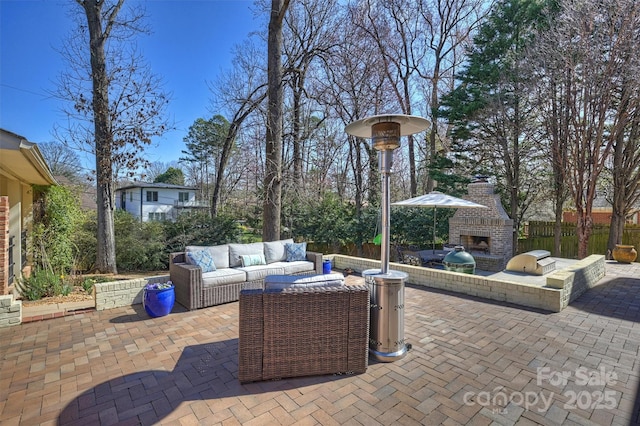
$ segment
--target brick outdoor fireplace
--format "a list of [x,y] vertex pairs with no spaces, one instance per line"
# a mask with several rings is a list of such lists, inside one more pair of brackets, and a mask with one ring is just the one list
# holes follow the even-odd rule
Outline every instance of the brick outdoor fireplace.
[[513,255],[513,221],[507,214],[501,203],[499,195],[494,193],[494,186],[485,179],[479,179],[468,185],[468,195],[462,198],[488,207],[488,209],[474,208],[458,209],[454,215],[449,221],[449,244],[463,245],[467,251],[473,255],[478,269],[489,271],[500,271],[504,270],[508,261]]

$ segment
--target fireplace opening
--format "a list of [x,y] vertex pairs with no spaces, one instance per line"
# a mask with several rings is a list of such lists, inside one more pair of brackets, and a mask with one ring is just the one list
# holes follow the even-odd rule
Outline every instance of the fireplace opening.
[[460,241],[461,245],[468,251],[470,252],[474,251],[489,254],[490,250],[490,237],[482,236],[464,235],[460,235]]

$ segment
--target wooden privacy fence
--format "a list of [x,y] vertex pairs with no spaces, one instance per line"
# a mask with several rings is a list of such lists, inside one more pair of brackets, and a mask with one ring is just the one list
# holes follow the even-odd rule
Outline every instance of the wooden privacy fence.
[[[547,250],[553,253],[555,222],[541,222],[533,221],[525,225],[525,232],[526,238],[518,240],[518,252],[521,253],[538,249]],[[578,239],[576,233],[576,224],[563,222],[561,228],[561,250],[560,257],[569,258],[578,258]],[[606,255],[609,235],[609,225],[604,225],[598,224],[593,226],[593,230],[588,245],[588,254],[601,254]],[[640,247],[640,226],[636,225],[626,225],[623,234],[622,244],[634,245],[636,248]]]

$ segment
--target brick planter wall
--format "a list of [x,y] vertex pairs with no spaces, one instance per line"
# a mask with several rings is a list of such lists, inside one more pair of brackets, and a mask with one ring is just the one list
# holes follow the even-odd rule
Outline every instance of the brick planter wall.
[[[555,312],[559,312],[586,290],[593,287],[605,274],[605,263],[604,256],[598,255],[592,255],[562,270],[557,271],[547,276],[547,285],[539,286],[512,281],[505,281],[477,275],[473,275],[401,264],[392,263],[390,269],[406,272],[409,276],[406,283],[455,292]],[[323,258],[332,260],[332,265],[335,269],[342,270],[350,268],[359,273],[367,269],[380,269],[380,261],[341,255],[328,255]]]
[[166,283],[169,279],[169,275],[161,275],[136,279],[116,281],[103,283],[99,283],[95,284],[94,288],[95,306],[96,310],[102,310],[125,306],[129,306],[142,303],[143,287],[149,283]]
[[0,295],[0,328],[21,324],[22,320],[22,305],[21,301],[14,300],[13,295]]

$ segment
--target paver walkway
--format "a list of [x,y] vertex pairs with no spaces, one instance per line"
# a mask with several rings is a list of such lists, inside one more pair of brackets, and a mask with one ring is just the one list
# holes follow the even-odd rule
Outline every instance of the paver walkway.
[[149,319],[140,306],[95,312],[30,323],[0,330],[0,425],[87,424],[236,424],[251,425],[280,424],[377,424],[472,425],[505,424],[630,425],[638,423],[640,375],[640,264],[625,265],[607,262],[607,275],[600,285],[586,293],[561,313],[548,313],[445,292],[407,286],[406,295],[405,338],[414,346],[405,358],[391,363],[372,363],[365,374],[312,377],[240,385],[237,380],[238,303],[233,303],[191,312],[177,309],[169,316]]

